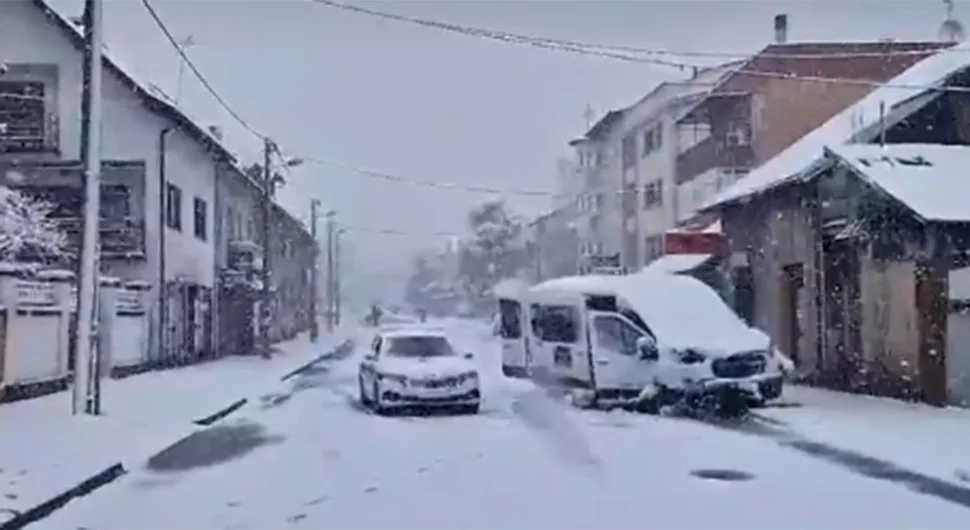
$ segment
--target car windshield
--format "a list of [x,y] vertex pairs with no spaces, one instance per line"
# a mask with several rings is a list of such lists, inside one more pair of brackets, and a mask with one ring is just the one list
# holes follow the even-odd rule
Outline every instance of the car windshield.
[[446,339],[442,337],[418,336],[400,337],[390,339],[387,354],[392,356],[403,357],[438,357],[454,355],[454,351]]

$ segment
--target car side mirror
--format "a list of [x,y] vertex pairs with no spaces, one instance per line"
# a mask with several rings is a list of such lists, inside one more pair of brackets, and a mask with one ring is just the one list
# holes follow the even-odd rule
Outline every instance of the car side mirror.
[[470,352],[468,352],[464,354],[464,358],[469,360],[474,359],[474,354]]
[[648,337],[644,336],[637,339],[636,344],[641,359],[646,360],[657,360],[659,357],[659,351],[655,341]]

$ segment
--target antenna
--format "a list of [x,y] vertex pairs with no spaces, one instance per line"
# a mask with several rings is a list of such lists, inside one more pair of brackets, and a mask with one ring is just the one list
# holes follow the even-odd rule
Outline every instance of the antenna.
[[963,40],[965,35],[965,31],[961,22],[956,18],[954,0],[943,0],[945,16],[939,30],[939,39],[946,42],[958,42]]
[[586,129],[588,130],[592,127],[595,117],[595,113],[591,105],[588,103],[584,112],[584,118],[586,122]]

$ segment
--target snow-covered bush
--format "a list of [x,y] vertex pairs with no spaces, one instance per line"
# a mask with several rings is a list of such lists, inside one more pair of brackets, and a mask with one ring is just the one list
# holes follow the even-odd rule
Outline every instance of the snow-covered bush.
[[492,303],[491,288],[500,280],[513,277],[526,263],[526,249],[520,237],[523,229],[522,221],[509,213],[504,202],[499,200],[483,203],[469,214],[468,220],[471,234],[463,246],[460,255],[460,278],[465,295],[469,303],[479,312],[486,311]]
[[43,200],[36,199],[16,190],[0,186],[0,261],[5,262],[15,261],[23,252],[28,251],[32,253],[51,256],[59,256],[65,253],[67,247],[65,234],[49,216],[55,207]]

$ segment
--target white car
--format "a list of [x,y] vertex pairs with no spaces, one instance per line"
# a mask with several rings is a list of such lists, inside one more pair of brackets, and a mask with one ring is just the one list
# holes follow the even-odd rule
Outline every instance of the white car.
[[363,405],[379,413],[406,408],[454,408],[473,415],[479,411],[481,396],[478,372],[473,362],[473,353],[458,354],[451,345],[444,331],[415,327],[380,331],[375,338],[371,348],[360,363],[358,380],[359,384],[359,399]]

